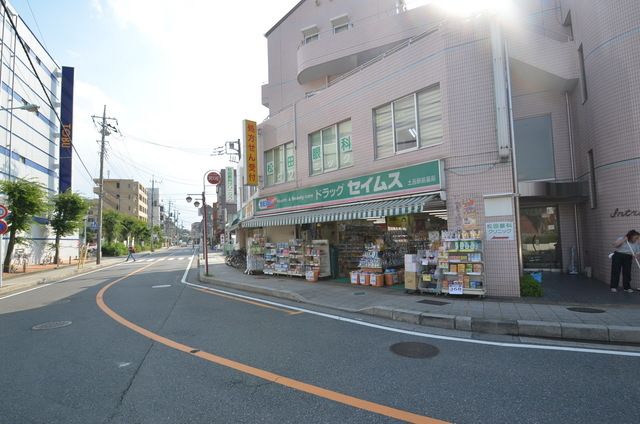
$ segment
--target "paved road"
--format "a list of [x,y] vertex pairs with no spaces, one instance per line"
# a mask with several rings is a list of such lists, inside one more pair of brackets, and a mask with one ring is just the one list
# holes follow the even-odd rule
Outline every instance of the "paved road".
[[[176,249],[150,256],[149,260],[123,264],[0,301],[0,423],[303,423],[380,423],[404,421],[425,422],[487,423],[596,422],[635,423],[640,421],[638,388],[640,357],[632,356],[495,346],[449,340],[436,340],[328,318],[290,308],[234,298],[180,283],[190,262],[188,249]],[[437,350],[434,357],[418,359],[393,354],[389,347],[400,342],[427,343]],[[33,330],[32,326],[53,321],[72,321],[70,325],[57,329]],[[637,349],[619,348],[622,354],[637,354]],[[188,274],[185,280],[196,282],[195,276]],[[374,321],[395,326],[399,323]]]

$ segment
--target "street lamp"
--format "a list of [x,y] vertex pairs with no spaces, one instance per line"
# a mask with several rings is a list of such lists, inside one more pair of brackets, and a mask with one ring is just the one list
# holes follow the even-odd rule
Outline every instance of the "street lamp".
[[5,108],[7,107],[1,107],[0,105],[0,111],[23,110],[25,110],[29,112],[36,113],[38,112],[39,108],[39,106],[34,104],[29,103],[25,103],[24,105],[13,107]]

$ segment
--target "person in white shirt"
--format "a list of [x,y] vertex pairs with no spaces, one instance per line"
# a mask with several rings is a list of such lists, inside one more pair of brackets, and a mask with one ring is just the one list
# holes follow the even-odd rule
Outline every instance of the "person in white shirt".
[[635,256],[636,258],[640,257],[640,233],[632,229],[623,237],[618,238],[613,245],[615,250],[612,256],[611,277],[610,287],[612,292],[617,292],[619,281],[621,271],[622,271],[623,287],[626,292],[631,293],[634,291],[630,286],[631,278],[631,272],[632,262]]

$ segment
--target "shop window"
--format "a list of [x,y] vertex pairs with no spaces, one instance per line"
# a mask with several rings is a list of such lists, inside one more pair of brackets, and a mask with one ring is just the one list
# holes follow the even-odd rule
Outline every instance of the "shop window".
[[552,132],[552,123],[550,115],[540,116],[515,120],[514,127],[518,181],[555,180],[555,171],[554,154]]
[[443,138],[442,119],[442,113],[439,84],[428,89],[409,95],[377,108],[374,111],[374,124],[376,144],[376,158],[384,158],[400,152],[441,143]]
[[311,170],[311,175],[316,175],[353,165],[352,143],[351,130],[351,119],[315,132],[309,135]]
[[276,147],[265,152],[265,185],[269,186],[295,180],[295,157],[293,145],[293,141]]

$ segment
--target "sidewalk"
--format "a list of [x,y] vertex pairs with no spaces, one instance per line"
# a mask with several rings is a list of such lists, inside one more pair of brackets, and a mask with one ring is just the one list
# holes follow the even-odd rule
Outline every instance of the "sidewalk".
[[[199,281],[236,289],[354,313],[359,313],[426,326],[486,333],[520,336],[622,343],[640,343],[640,293],[611,293],[606,285],[588,288],[595,298],[581,294],[579,302],[567,302],[566,295],[540,299],[519,298],[515,299],[492,298],[488,299],[460,299],[447,296],[409,295],[400,289],[358,286],[332,281],[322,281],[313,283],[297,278],[258,275],[250,276],[224,264],[224,258],[219,254],[209,256],[210,277],[206,277],[201,265]],[[574,306],[588,308],[589,312],[578,312],[567,309]],[[575,280],[581,284],[591,284],[586,282]]]
[[[42,270],[41,267],[32,266],[26,273],[7,274],[3,273],[3,284],[0,290],[0,296],[6,295],[35,286],[46,284],[74,276],[75,275],[85,273],[97,269],[109,266],[123,261],[127,256],[120,257],[103,257],[100,265],[95,265],[95,258],[85,263],[83,267],[78,269],[77,263],[70,265],[62,265],[58,268],[50,268]],[[139,255],[144,257],[150,254],[148,251]]]

